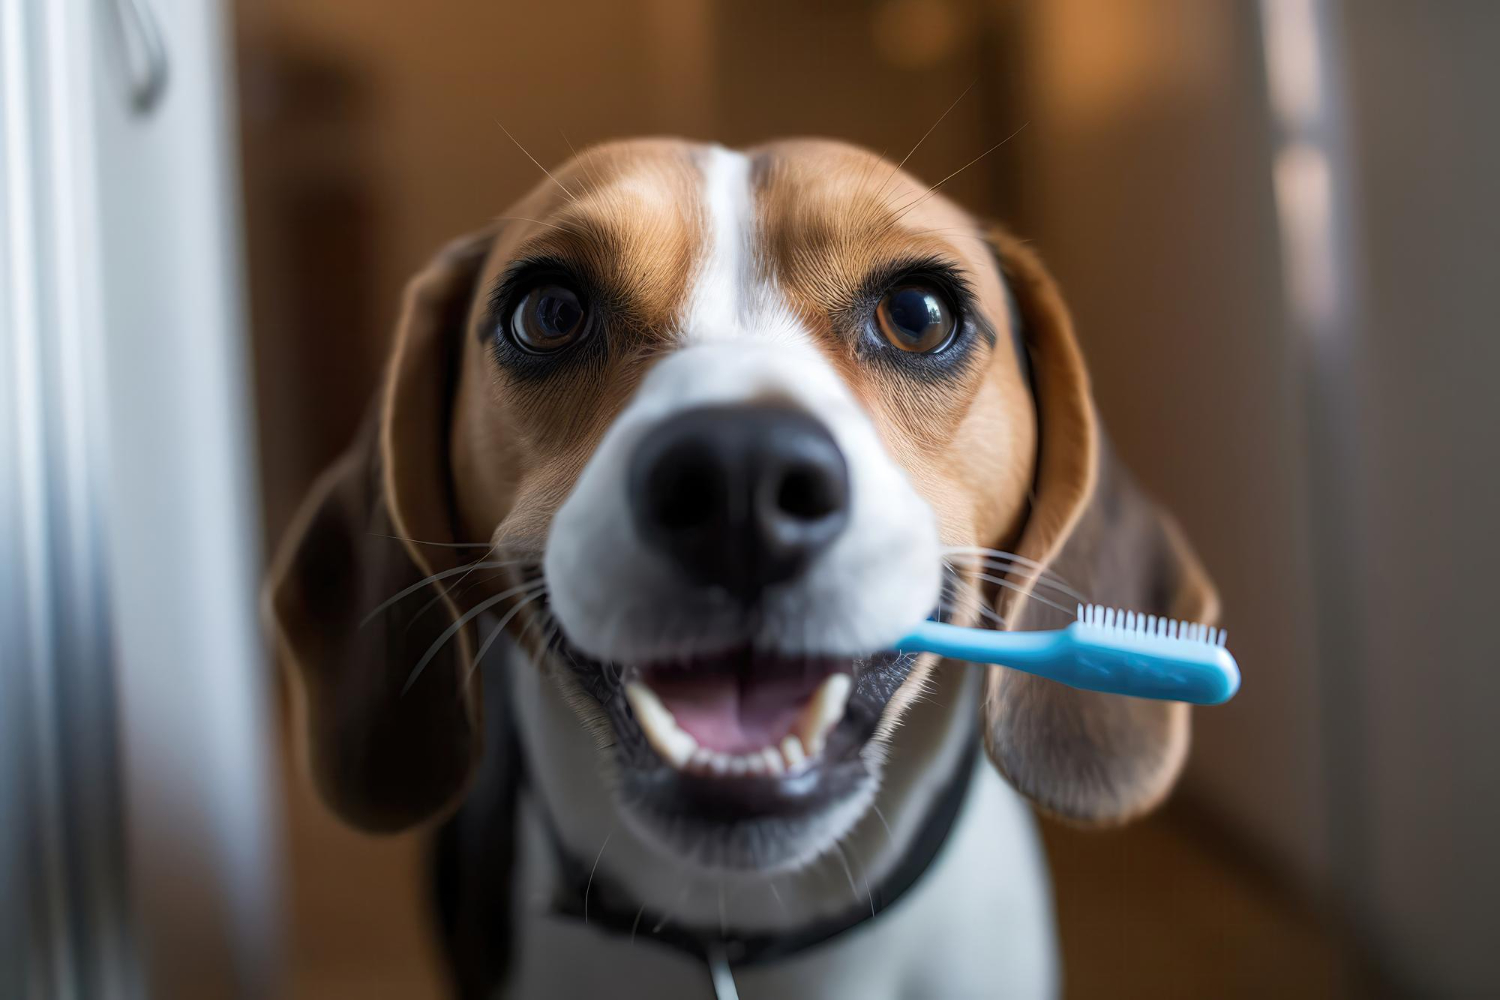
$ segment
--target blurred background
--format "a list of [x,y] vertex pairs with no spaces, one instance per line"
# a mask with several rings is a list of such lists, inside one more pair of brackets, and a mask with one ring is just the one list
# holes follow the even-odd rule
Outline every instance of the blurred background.
[[427,917],[421,839],[355,835],[322,811],[299,772],[253,601],[263,559],[313,477],[349,440],[381,368],[402,285],[437,246],[498,214],[541,176],[502,126],[546,165],[608,137],[672,133],[740,145],[790,133],[838,136],[899,158],[953,105],[907,167],[934,182],[1016,133],[944,185],[950,196],[1032,240],[1069,296],[1117,450],[1183,523],[1220,587],[1245,686],[1231,705],[1195,712],[1195,750],[1181,790],[1159,814],[1119,832],[1081,833],[1047,825],[1069,997],[1479,996],[1500,994],[1493,953],[1500,885],[1500,758],[1491,717],[1500,703],[1500,654],[1483,628],[1496,592],[1500,339],[1493,303],[1500,217],[1499,6],[1486,0],[825,0],[579,0],[556,4],[375,0],[0,0],[0,221],[0,996],[440,997],[444,990]]

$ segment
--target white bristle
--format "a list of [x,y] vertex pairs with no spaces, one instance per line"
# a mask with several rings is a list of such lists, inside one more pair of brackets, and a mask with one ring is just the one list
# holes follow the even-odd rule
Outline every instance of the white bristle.
[[1200,623],[1183,621],[1095,604],[1079,604],[1076,613],[1078,622],[1088,626],[1220,646],[1227,644],[1227,630]]

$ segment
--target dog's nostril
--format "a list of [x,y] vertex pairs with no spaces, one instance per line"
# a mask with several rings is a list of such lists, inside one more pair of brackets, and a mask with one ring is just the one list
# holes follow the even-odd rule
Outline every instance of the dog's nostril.
[[791,467],[784,476],[776,497],[776,505],[779,511],[794,518],[809,521],[819,520],[839,511],[844,505],[843,480],[832,475],[826,467],[811,465]]
[[828,430],[808,413],[788,408],[743,405],[700,408],[665,419],[644,438],[629,461],[629,498],[640,539],[693,583],[719,588],[749,603],[768,587],[795,579],[840,535],[848,519],[849,479],[844,456]]
[[712,456],[699,449],[685,448],[677,454],[665,453],[648,477],[646,502],[650,510],[649,517],[662,529],[669,531],[683,531],[700,527],[713,520],[724,503],[727,488],[722,470]]

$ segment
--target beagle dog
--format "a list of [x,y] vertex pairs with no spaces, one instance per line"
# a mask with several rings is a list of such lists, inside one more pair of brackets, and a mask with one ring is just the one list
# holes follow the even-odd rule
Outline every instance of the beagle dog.
[[1214,589],[1172,522],[1145,497],[1107,448],[1064,300],[1035,253],[886,161],[840,142],[791,139],[743,151],[656,138],[599,145],[557,169],[488,228],[445,249],[409,287],[383,388],[357,443],[317,481],[271,568],[269,599],[316,788],[346,822],[376,832],[436,824],[435,889],[456,991],[464,997],[1047,997],[1061,988],[1047,876],[1030,806],[1081,824],[1116,824],[1154,807],[1172,786],[1188,751],[1188,707],[1076,690],[1022,673],[894,654],[889,646],[923,617],[1012,629],[1060,626],[1078,598],[1199,622],[1217,617]]

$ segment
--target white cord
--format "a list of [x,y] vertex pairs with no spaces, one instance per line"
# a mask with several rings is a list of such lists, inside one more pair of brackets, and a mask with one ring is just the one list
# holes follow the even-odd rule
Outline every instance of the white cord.
[[722,948],[714,948],[706,956],[716,1000],[739,1000],[731,969]]

